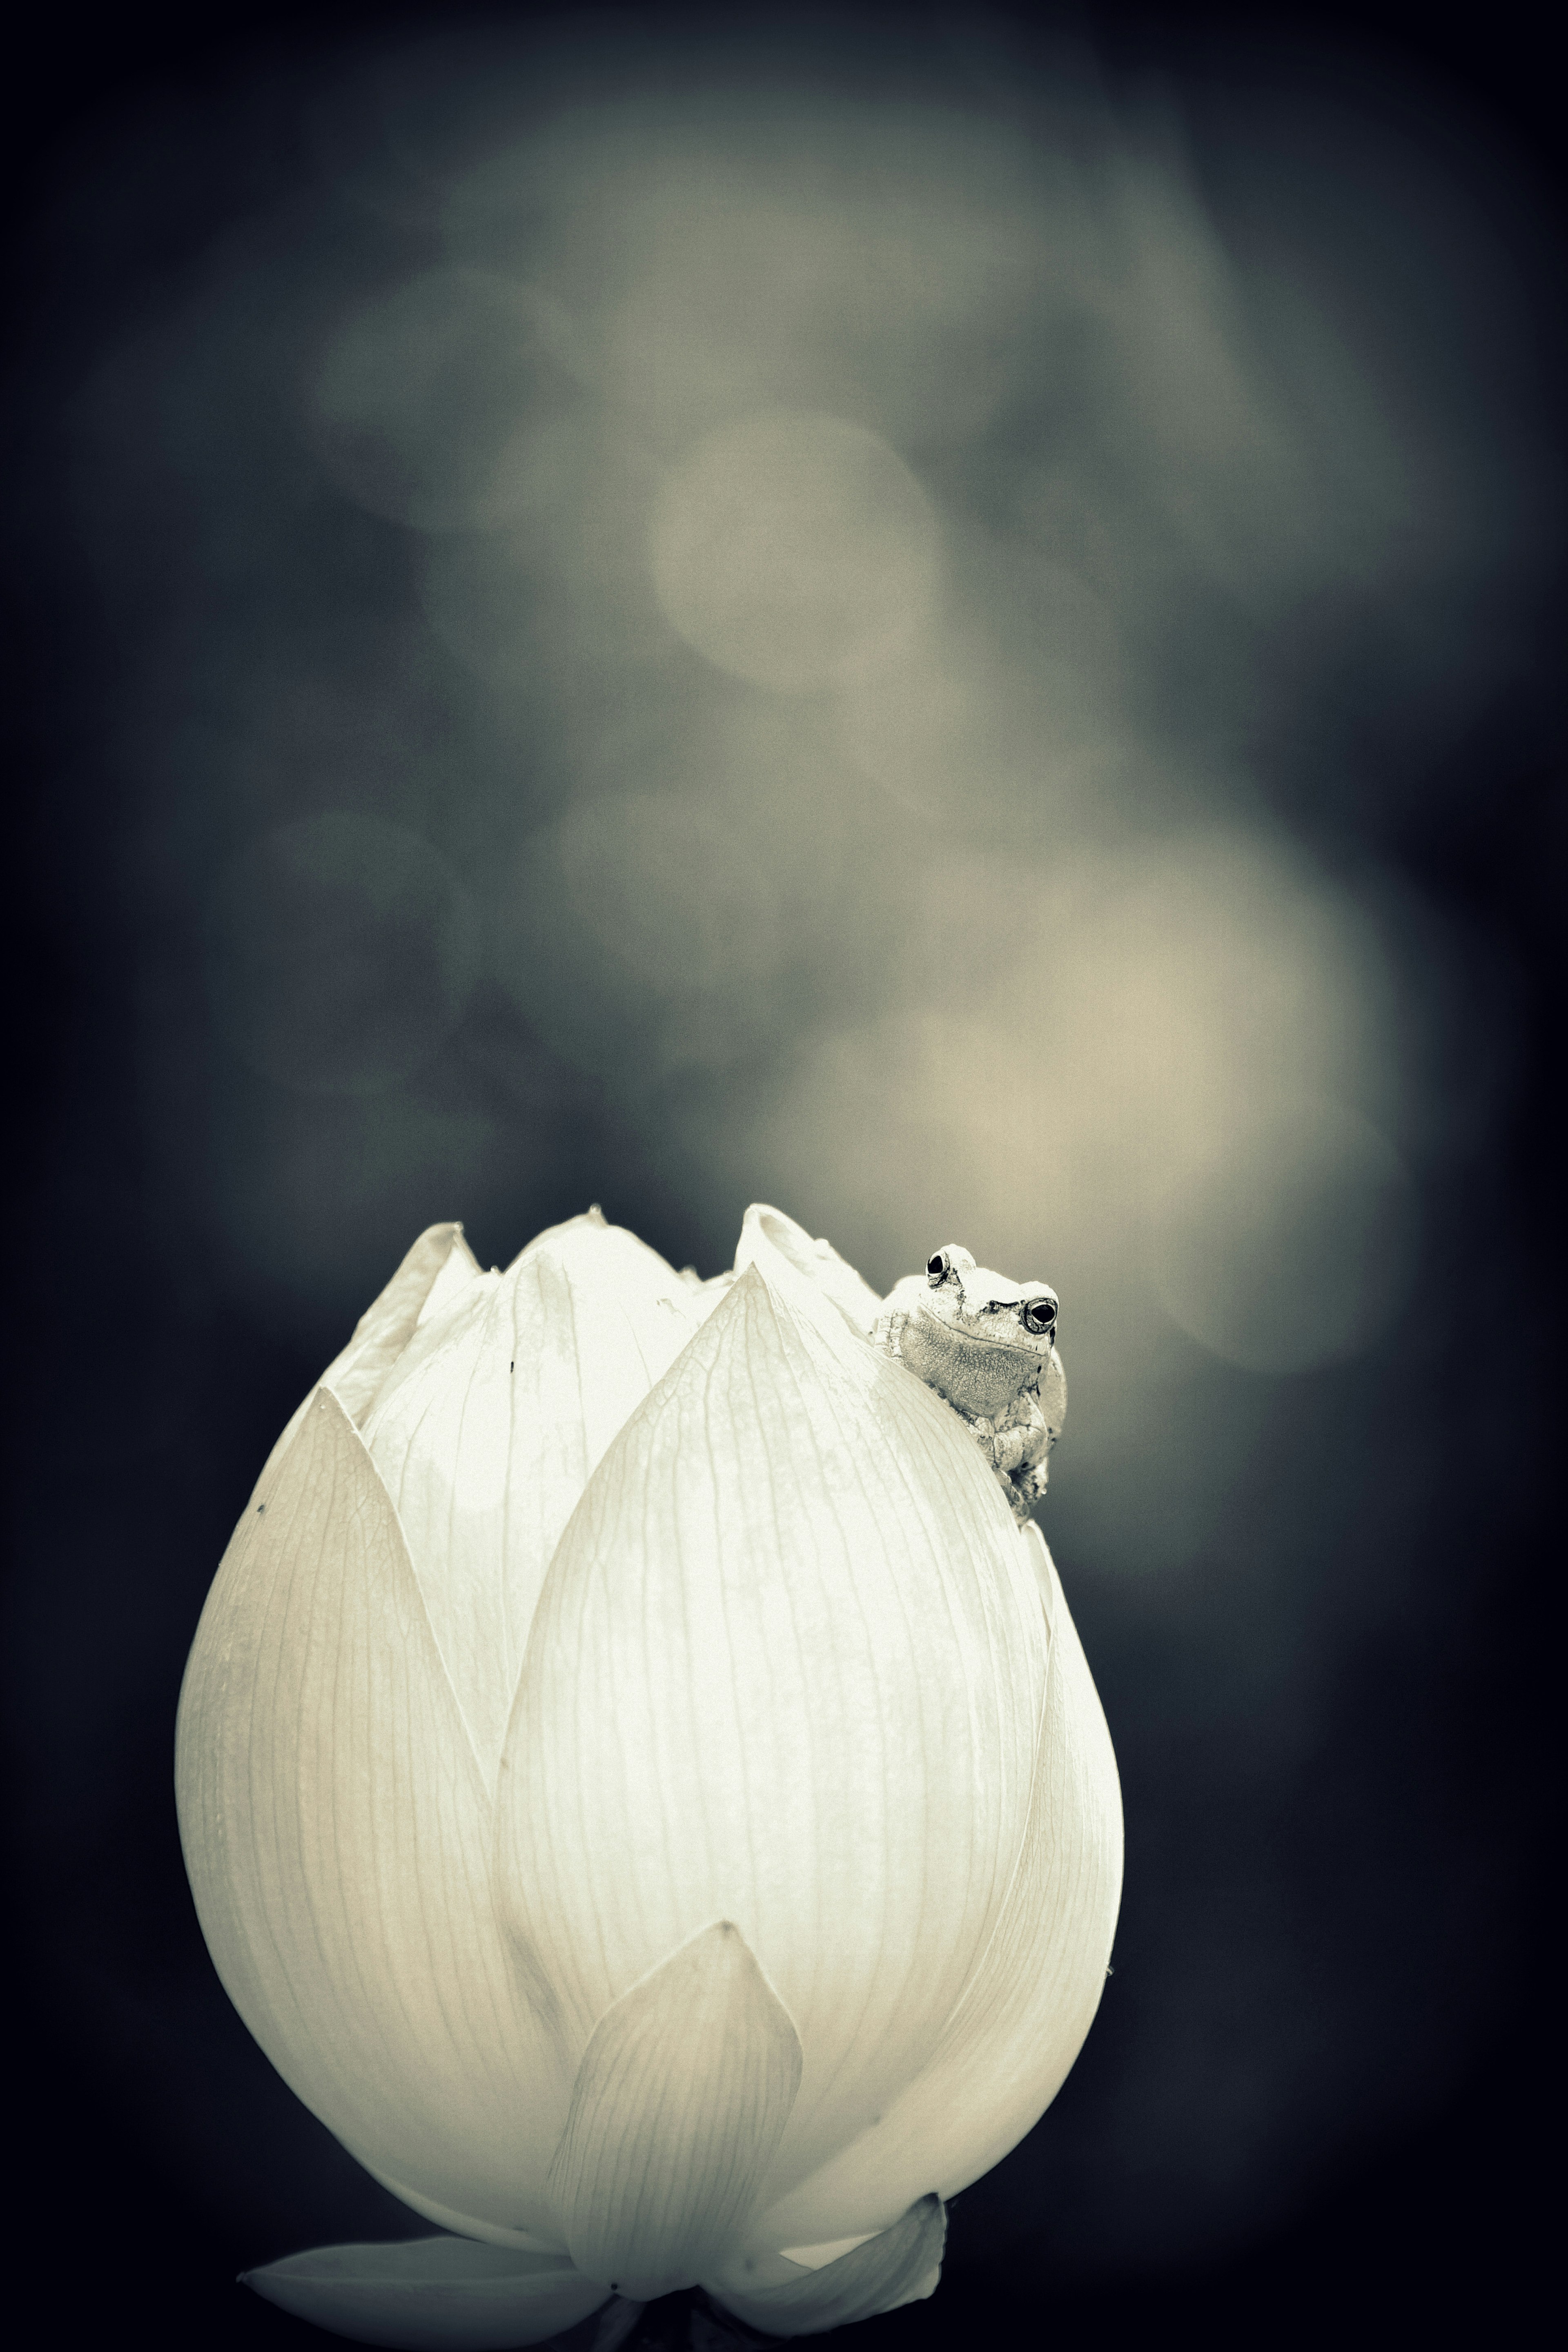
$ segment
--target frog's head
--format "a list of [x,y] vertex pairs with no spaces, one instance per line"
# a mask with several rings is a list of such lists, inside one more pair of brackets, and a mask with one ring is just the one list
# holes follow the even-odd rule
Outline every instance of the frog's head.
[[1058,1307],[1057,1294],[1042,1281],[1019,1284],[979,1265],[967,1249],[952,1244],[933,1253],[927,1264],[925,1283],[901,1344],[903,1353],[924,1380],[970,1413],[994,1417],[1024,1389],[1033,1386],[1052,1362]]

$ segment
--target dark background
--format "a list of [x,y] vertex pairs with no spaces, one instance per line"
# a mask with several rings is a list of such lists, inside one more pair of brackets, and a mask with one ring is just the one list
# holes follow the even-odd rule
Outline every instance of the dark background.
[[[1556,1366],[1550,1046],[1561,926],[1557,194],[1535,21],[1503,9],[1454,30],[1392,12],[560,19],[521,121],[609,95],[787,85],[807,101],[890,112],[960,86],[1012,139],[1049,143],[1064,27],[1112,120],[1150,102],[1184,123],[1193,186],[1255,294],[1288,247],[1346,328],[1367,394],[1400,446],[1421,449],[1406,567],[1126,591],[1135,648],[1120,709],[1157,754],[1136,823],[1161,841],[1157,802],[1238,809],[1372,910],[1383,1026],[1361,1069],[1401,1169],[1341,1346],[1226,1351],[1165,1297],[1140,1313],[1089,1214],[1048,1258],[976,1158],[932,1147],[879,1192],[850,1103],[788,1092],[807,1039],[851,1017],[875,1040],[920,975],[887,908],[925,903],[976,827],[991,857],[1044,872],[1042,839],[1017,799],[846,818],[836,870],[868,877],[822,904],[797,965],[765,973],[714,1047],[713,1004],[664,992],[657,967],[594,994],[616,951],[599,937],[530,965],[537,900],[510,914],[510,947],[475,948],[464,909],[574,791],[572,711],[614,695],[591,639],[552,637],[512,702],[488,700],[418,621],[418,536],[289,404],[300,352],[353,296],[430,257],[387,204],[339,200],[362,157],[343,93],[397,13],[42,26],[9,126],[14,1547],[6,1636],[21,2244],[82,2339],[280,2343],[298,2325],[235,2289],[235,2271],[304,2244],[420,2228],[300,2109],[252,2046],[211,1974],[185,1890],[169,1790],[179,1674],[229,1527],[276,1431],[415,1232],[463,1214],[482,1263],[600,1199],[676,1263],[726,1264],[750,1197],[773,1197],[889,1285],[952,1225],[1017,1272],[1056,1281],[1081,1371],[1046,1522],[1110,1717],[1124,1776],[1127,1890],[1114,1974],[1083,2058],[1037,2132],[954,2205],[944,2284],[876,2340],[1129,2342],[1151,2326],[1201,2326],[1221,2343],[1377,2324],[1510,2337],[1547,2230],[1543,2137],[1552,2111],[1543,1883],[1556,1654],[1542,1613],[1551,1578],[1542,1455]],[[327,811],[398,827],[349,891],[359,1028],[312,1025],[321,908],[291,895],[277,830]],[[904,451],[949,509],[992,519],[1026,470],[1027,403],[974,429],[970,472]],[[236,859],[272,858],[258,940],[224,929]],[[1468,520],[1440,546],[1421,537],[1449,481]],[[1005,1043],[1027,1097],[1040,1005]],[[930,1001],[972,1039],[995,1016],[980,999]],[[682,673],[648,689],[661,712],[698,692]],[[1341,1264],[1354,1237],[1319,1224],[1312,1244]],[[1323,428],[1330,447],[1359,430],[1349,410]]]

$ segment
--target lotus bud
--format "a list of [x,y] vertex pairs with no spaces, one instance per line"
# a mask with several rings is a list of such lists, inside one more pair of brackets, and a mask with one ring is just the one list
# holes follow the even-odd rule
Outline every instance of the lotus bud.
[[540,1235],[504,1273],[481,1273],[454,1224],[425,1234],[273,1448],[204,1610],[180,1701],[176,1783],[187,1868],[214,1964],[250,2031],[304,2103],[388,2189],[446,2235],[299,2253],[247,2275],[261,2294],[355,2341],[466,2352],[542,2342],[595,2315],[607,2352],[649,2298],[696,2285],[741,2321],[777,2336],[816,2334],[931,2293],[940,2273],[947,2200],[1005,2155],[1048,2105],[1089,2028],[1105,1975],[1121,1885],[1121,1810],[1110,1741],[1054,1567],[1034,1524],[1020,1528],[959,1414],[870,1336],[882,1302],[832,1248],[762,1206],[749,1211],[731,1276],[702,1284],[593,1212]]

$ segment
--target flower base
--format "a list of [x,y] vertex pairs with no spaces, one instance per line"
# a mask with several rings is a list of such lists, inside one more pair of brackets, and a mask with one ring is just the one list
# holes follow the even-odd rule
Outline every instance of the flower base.
[[540,2352],[759,2352],[784,2340],[761,2334],[721,2308],[700,2287],[667,2294],[643,2305],[617,2297],[582,2322],[549,2340]]

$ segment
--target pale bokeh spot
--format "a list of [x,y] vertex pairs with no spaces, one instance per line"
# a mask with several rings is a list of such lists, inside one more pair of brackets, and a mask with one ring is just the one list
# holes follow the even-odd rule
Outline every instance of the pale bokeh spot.
[[601,949],[628,967],[637,981],[666,992],[691,992],[718,986],[742,988],[775,970],[783,950],[780,912],[766,867],[751,857],[726,814],[689,795],[629,793],[591,800],[569,813],[558,830],[557,853],[575,912]]
[[1059,1287],[1075,1364],[1133,1390],[1165,1378],[1150,1340],[1164,1316],[1207,1349],[1253,1370],[1280,1375],[1352,1355],[1373,1342],[1404,1301],[1415,1233],[1411,1182],[1374,1115],[1397,1101],[1399,1035],[1374,911],[1284,838],[1211,827],[1133,852],[1068,848],[1053,863],[960,856],[934,861],[921,894],[920,936],[946,997],[815,1038],[742,1135],[730,1112],[704,1139],[731,1166],[768,1171],[775,1197],[799,1200],[879,1284],[903,1268],[876,1265],[880,1234],[900,1231],[908,1260],[949,1236]]
[[512,524],[552,499],[558,422],[574,404],[577,391],[567,363],[570,332],[558,305],[534,286],[465,266],[426,270],[358,309],[342,322],[320,362],[310,390],[310,431],[315,448],[339,486],[374,512],[426,531],[495,530]]
[[817,690],[892,653],[917,628],[932,604],[937,582],[939,530],[930,501],[906,464],[880,436],[834,415],[773,411],[744,417],[705,436],[669,473],[657,499],[652,524],[652,563],[659,604],[679,635],[719,668],[760,685],[791,692]]
[[[1186,1171],[1157,1204],[1150,1226],[1150,1272],[1162,1304],[1174,1322],[1213,1353],[1250,1370],[1274,1375],[1299,1373],[1354,1356],[1379,1338],[1407,1297],[1418,1235],[1415,1189],[1400,1156],[1374,1126],[1345,1105],[1320,1098],[1265,1102],[1206,1161]],[[1456,1349],[1463,1342],[1453,1299],[1435,1301],[1435,1312],[1453,1322]]]

